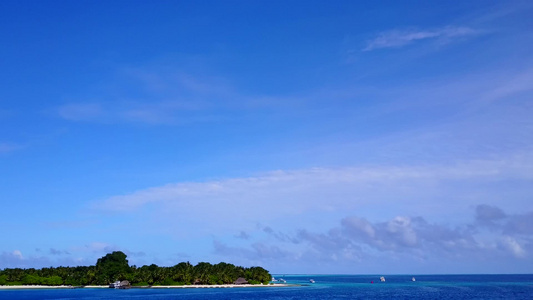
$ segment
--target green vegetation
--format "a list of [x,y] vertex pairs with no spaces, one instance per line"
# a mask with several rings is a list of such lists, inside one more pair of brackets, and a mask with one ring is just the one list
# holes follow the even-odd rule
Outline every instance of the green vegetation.
[[105,285],[118,280],[128,280],[133,286],[160,285],[219,284],[231,284],[240,277],[245,278],[248,282],[256,284],[262,283],[266,284],[272,279],[268,271],[260,267],[245,268],[222,262],[214,265],[206,262],[201,262],[194,266],[187,262],[183,262],[171,267],[160,267],[154,264],[140,267],[129,266],[126,255],[122,252],[116,251],[98,259],[95,266],[64,267],[35,269],[25,269],[17,268],[0,270],[0,285],[70,285],[74,286],[95,285]]

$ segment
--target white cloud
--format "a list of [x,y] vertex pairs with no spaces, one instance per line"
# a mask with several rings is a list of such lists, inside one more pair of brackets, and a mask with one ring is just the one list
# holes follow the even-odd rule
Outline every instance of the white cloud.
[[[465,210],[482,202],[492,205],[500,204],[504,196],[508,210],[517,212],[526,204],[523,195],[528,189],[522,185],[510,185],[509,179],[516,179],[520,182],[527,182],[533,179],[530,171],[533,163],[530,155],[498,160],[469,161],[448,165],[390,166],[340,168],[321,168],[287,171],[276,171],[253,177],[233,178],[202,182],[183,182],[145,189],[130,194],[111,197],[91,204],[92,213],[103,214],[107,218],[135,215],[145,229],[182,237],[191,235],[190,228],[194,228],[195,233],[201,236],[231,233],[232,237],[242,231],[251,234],[247,229],[255,227],[257,223],[265,224],[261,228],[274,227],[273,224],[299,229],[316,230],[322,226],[331,226],[342,217],[352,212],[360,212],[369,222],[381,218],[393,218],[399,215],[418,215],[441,221],[460,222],[471,216]],[[410,219],[397,218],[384,227],[397,239],[398,245],[415,245],[419,237],[410,232]],[[377,229],[366,224],[364,220],[351,220],[367,238],[377,235]],[[278,240],[291,240],[287,235],[276,233]],[[517,221],[515,227],[522,228],[525,223]],[[293,227],[295,218],[299,228]]]
[[418,41],[430,39],[437,39],[441,41],[475,35],[480,32],[468,27],[459,27],[449,26],[447,27],[429,30],[418,30],[414,29],[406,30],[393,30],[380,33],[377,37],[367,42],[367,46],[362,51],[370,51],[383,48],[399,48]]
[[388,221],[373,223],[359,217],[354,216],[345,218],[341,222],[342,234],[349,239],[351,243],[363,244],[380,251],[389,251],[405,249],[418,249],[435,248],[461,250],[478,247],[472,236],[469,230],[458,228],[450,228],[441,225],[429,223],[419,216],[414,218],[403,216],[397,216]]
[[[530,156],[525,154],[505,159],[467,161],[450,165],[388,166],[337,168],[318,168],[288,171],[274,171],[253,177],[233,178],[198,183],[192,182],[177,183],[138,191],[128,195],[115,196],[94,204],[95,208],[112,211],[131,211],[151,203],[187,205],[201,207],[208,205],[221,205],[249,206],[256,202],[263,204],[282,205],[288,210],[298,211],[305,208],[300,206],[299,196],[309,196],[306,207],[325,208],[335,205],[335,197],[346,196],[351,192],[356,195],[357,191],[372,190],[379,193],[380,187],[400,188],[399,184],[403,185],[415,182],[423,184],[427,180],[434,182],[436,180],[472,180],[518,178],[529,180],[533,178],[530,172],[533,162]],[[327,203],[322,202],[324,192],[332,195]],[[284,210],[283,206],[275,208]],[[292,206],[296,201],[297,207]]]
[[[234,254],[249,262],[265,261],[282,266],[282,257],[293,259],[298,258],[300,264],[309,257],[321,262],[366,261],[389,255],[388,260],[400,257],[413,261],[427,262],[438,256],[450,261],[457,259],[464,261],[477,255],[477,261],[507,256],[527,260],[531,235],[529,214],[520,214],[529,204],[522,195],[528,194],[531,179],[532,155],[525,153],[504,158],[464,161],[446,165],[388,166],[372,166],[345,168],[321,168],[287,171],[275,171],[253,177],[233,178],[196,183],[184,182],[141,190],[131,194],[112,197],[93,204],[96,209],[114,219],[130,215],[144,224],[136,224],[162,234],[182,237],[190,233],[196,237],[221,239],[215,248],[216,254],[223,256]],[[506,212],[499,208],[505,200]],[[279,255],[278,262],[268,255]]]
[[19,250],[14,250],[12,253],[13,257],[17,258],[18,259],[23,259],[23,256],[21,251]]
[[[446,272],[468,271],[469,267],[465,264],[477,264],[495,260],[515,264],[525,264],[529,258],[528,249],[532,249],[531,244],[532,233],[525,236],[520,234],[508,235],[500,232],[487,235],[483,232],[483,225],[470,222],[459,224],[439,223],[428,221],[421,217],[397,216],[388,220],[372,222],[357,216],[349,216],[342,219],[336,227],[320,231],[301,229],[290,238],[279,239],[274,235],[275,241],[267,239],[258,239],[255,235],[250,236],[250,246],[230,247],[215,241],[215,254],[230,257],[236,256],[251,261],[258,261],[281,268],[287,264],[300,265],[313,262],[314,271],[322,262],[338,270],[351,265],[355,266],[360,270],[364,268],[373,269],[372,262],[377,263],[382,272],[391,270],[389,265],[400,259],[401,270],[412,270],[421,265],[433,264]],[[498,272],[498,266],[494,265],[486,271]],[[275,235],[286,235],[282,231]],[[264,251],[258,251],[260,245]]]
[[15,251],[7,252],[3,251],[5,252],[0,253],[0,269],[12,267],[19,267],[24,263],[24,259],[20,250],[13,250]]
[[501,239],[501,244],[503,248],[507,250],[513,255],[518,258],[523,258],[527,255],[525,251],[515,238],[508,236],[503,236]]

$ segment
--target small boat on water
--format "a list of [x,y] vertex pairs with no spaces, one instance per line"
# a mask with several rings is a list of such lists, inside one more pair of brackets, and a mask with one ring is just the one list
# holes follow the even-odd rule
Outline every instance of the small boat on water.
[[315,283],[315,280],[311,279],[310,280],[309,279],[310,283]]
[[380,280],[381,282],[385,282],[385,278],[382,276],[381,275]]
[[412,281],[415,282],[416,281],[415,277],[412,277]]

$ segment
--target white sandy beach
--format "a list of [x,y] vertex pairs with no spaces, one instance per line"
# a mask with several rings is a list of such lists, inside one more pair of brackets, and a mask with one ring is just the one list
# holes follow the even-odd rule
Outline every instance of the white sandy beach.
[[4,285],[0,285],[0,289],[71,289],[75,287],[71,286],[63,285],[57,286],[35,285],[20,285],[12,286]]
[[221,285],[185,285],[163,286],[151,286],[151,288],[240,288],[261,287],[281,287],[288,286],[290,285],[284,284],[270,284],[266,285],[256,284],[238,284],[240,285],[232,284],[223,284]]
[[[263,287],[279,287],[290,286],[286,284],[277,284],[260,285],[246,284],[237,285],[233,284],[211,285],[185,285],[163,286],[143,286],[131,287],[134,288],[156,288],[160,289],[169,288],[240,288]],[[64,285],[56,286],[34,285],[24,285],[10,286],[4,285],[6,286],[0,286],[0,290],[13,289],[66,289],[79,288],[77,287]],[[98,286],[92,285],[90,286],[84,286],[81,288],[110,288],[106,285]]]

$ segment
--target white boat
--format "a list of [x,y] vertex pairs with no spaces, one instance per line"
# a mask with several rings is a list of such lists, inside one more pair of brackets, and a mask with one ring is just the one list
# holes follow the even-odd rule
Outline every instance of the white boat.
[[385,282],[385,278],[382,276],[381,275],[380,280],[381,282]]
[[413,282],[416,281],[415,277],[412,277],[412,280]]
[[315,280],[311,279],[310,280],[309,279],[310,283],[315,283]]

